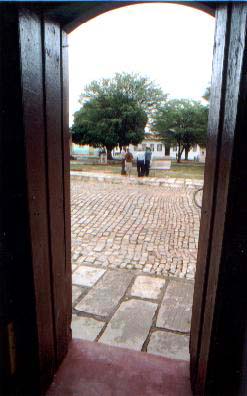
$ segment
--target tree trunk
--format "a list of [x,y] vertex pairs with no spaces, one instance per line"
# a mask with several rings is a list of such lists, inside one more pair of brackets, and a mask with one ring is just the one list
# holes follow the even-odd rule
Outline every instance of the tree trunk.
[[181,159],[184,148],[184,146],[181,150],[180,145],[178,149],[177,159],[177,163],[181,163]]
[[189,149],[187,148],[185,148],[185,160],[188,160]]
[[107,151],[107,160],[112,160],[113,159],[112,155],[112,151],[114,147],[110,146],[108,146],[106,147]]

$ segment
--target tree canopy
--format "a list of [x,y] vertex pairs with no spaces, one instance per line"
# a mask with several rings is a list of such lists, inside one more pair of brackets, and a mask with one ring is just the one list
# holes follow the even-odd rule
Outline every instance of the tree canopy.
[[153,118],[158,106],[165,102],[167,97],[157,85],[149,79],[138,74],[120,73],[116,73],[112,79],[102,79],[98,81],[93,81],[86,86],[80,98],[81,109],[74,114],[74,122],[72,128],[72,138],[75,143],[91,145],[95,147],[107,147],[108,158],[110,158],[112,149],[118,145],[123,146],[140,143],[144,138],[145,127],[149,117]]
[[160,107],[154,118],[153,125],[153,129],[159,133],[166,144],[179,146],[178,147],[177,161],[180,162],[183,151],[185,151],[185,159],[188,159],[188,153],[193,145],[197,144],[204,146],[206,142],[207,127],[208,107],[203,105],[199,102],[185,99],[174,99],[168,101]]
[[102,96],[117,95],[121,94],[129,98],[142,107],[149,117],[151,117],[159,105],[160,106],[167,98],[167,94],[164,94],[161,88],[147,77],[141,75],[137,73],[116,73],[111,79],[107,78],[97,81],[93,81],[85,87],[84,92],[81,94],[79,102],[82,105],[89,100],[97,98]]
[[111,152],[116,145],[125,146],[131,144],[137,144],[144,139],[144,132],[147,121],[147,115],[143,109],[134,99],[130,97],[124,92],[111,92],[109,93],[101,93],[90,98],[82,107],[79,111],[74,114],[74,123],[72,127],[72,138],[75,143],[91,145],[95,147],[106,147],[109,160],[111,158]]

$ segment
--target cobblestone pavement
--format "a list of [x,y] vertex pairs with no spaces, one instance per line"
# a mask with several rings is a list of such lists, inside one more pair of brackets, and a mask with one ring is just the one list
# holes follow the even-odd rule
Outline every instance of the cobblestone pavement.
[[187,186],[183,184],[172,184],[164,186],[138,185],[129,184],[125,182],[121,184],[109,184],[100,182],[85,182],[72,180],[71,187],[72,235],[72,262],[76,265],[89,265],[104,269],[133,269],[160,276],[176,277],[194,280],[199,231],[200,211],[193,203],[193,186]]

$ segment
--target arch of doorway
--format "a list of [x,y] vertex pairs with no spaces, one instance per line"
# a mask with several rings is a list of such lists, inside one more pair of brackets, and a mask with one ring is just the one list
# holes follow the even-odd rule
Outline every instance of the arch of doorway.
[[47,17],[55,18],[55,19],[60,21],[62,28],[68,33],[72,32],[75,29],[82,24],[87,22],[91,19],[96,17],[102,14],[116,9],[133,5],[148,3],[151,4],[155,3],[156,4],[177,4],[185,6],[194,8],[204,12],[214,17],[216,8],[215,3],[203,2],[196,2],[192,3],[184,2],[164,2],[160,1],[156,2],[150,1],[129,1],[125,2],[121,1],[117,1],[115,2],[95,2],[94,4],[86,3],[86,4],[81,2],[72,4],[62,4],[50,7],[45,6],[43,9]]

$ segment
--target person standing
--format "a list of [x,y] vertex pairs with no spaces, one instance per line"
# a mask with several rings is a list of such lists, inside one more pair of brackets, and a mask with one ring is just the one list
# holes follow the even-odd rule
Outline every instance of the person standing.
[[125,156],[125,164],[127,175],[130,177],[132,167],[133,157],[132,152],[131,154],[128,148],[127,151],[127,152]]
[[150,167],[152,154],[151,149],[147,147],[145,153],[145,176],[149,176]]
[[139,151],[137,154],[136,158],[137,160],[137,169],[138,177],[140,177],[144,176],[145,168],[145,153],[143,151]]
[[125,162],[126,151],[124,147],[123,147],[121,151],[121,165],[122,167],[121,171],[121,175],[126,175]]
[[105,148],[104,147],[99,149],[99,153],[100,163],[107,163],[107,157]]

